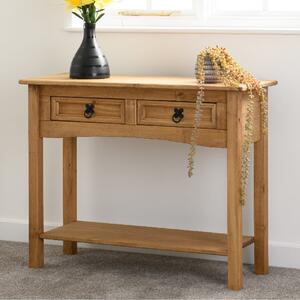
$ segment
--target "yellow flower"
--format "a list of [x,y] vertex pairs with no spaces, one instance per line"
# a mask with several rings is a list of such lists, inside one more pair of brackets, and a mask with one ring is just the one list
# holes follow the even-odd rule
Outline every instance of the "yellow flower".
[[96,1],[94,0],[65,0],[69,8],[73,9],[87,5],[92,4]]
[[105,14],[104,10],[106,5],[110,4],[114,0],[65,0],[65,1],[72,13],[86,23],[91,24],[96,24]]
[[107,5],[111,4],[113,1],[114,0],[95,0],[95,3],[97,7],[102,9],[103,8]]
[[88,5],[93,4],[94,4],[99,8],[104,8],[104,7],[112,2],[112,0],[65,0],[69,8],[74,9]]

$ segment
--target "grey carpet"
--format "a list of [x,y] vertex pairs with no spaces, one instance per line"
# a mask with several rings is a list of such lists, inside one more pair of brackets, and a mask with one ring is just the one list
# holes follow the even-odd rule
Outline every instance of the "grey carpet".
[[61,252],[61,247],[55,246],[46,246],[45,257],[45,268],[36,270],[27,268],[27,244],[6,242],[0,242],[0,299],[7,299],[300,299],[300,270],[277,268],[271,268],[269,276],[256,276],[253,272],[253,266],[244,266],[245,282],[245,288],[238,293],[226,289],[227,263],[195,259],[106,251],[95,249],[80,249],[79,254],[75,256],[64,256]]

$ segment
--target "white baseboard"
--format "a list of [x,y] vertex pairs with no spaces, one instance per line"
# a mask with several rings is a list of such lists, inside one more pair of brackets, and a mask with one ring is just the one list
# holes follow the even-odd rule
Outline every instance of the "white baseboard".
[[[269,245],[270,265],[279,267],[294,268],[300,269],[300,244],[294,243],[278,242],[270,241]],[[28,242],[28,225],[27,221],[23,221],[11,219],[0,219],[0,241]],[[129,248],[109,246],[80,244],[81,247],[88,248],[86,247],[108,250],[122,251],[138,253],[155,254],[183,257],[202,258],[202,259],[219,260],[224,261],[227,259],[219,256],[207,255],[202,255],[182,253],[176,253],[172,252]],[[244,249],[244,262],[252,264],[253,262],[253,245]],[[55,224],[46,224],[44,229],[48,230],[61,225]],[[61,244],[61,242],[47,241],[47,244]]]

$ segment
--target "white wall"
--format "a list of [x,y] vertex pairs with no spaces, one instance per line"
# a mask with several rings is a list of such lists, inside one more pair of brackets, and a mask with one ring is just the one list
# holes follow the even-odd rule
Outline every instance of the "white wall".
[[[193,75],[195,58],[199,50],[208,45],[221,45],[227,47],[237,60],[261,79],[278,79],[280,85],[270,90],[270,238],[271,264],[300,268],[300,203],[298,193],[300,157],[299,120],[300,102],[298,98],[298,79],[300,44],[300,35],[178,34],[124,33],[98,33],[98,39],[108,57],[113,74],[152,75]],[[79,139],[79,191],[79,218],[106,222],[226,232],[226,150],[198,148],[195,177],[188,179],[186,173],[186,161],[188,146],[169,142],[128,139],[99,138],[99,139]],[[18,79],[29,76],[68,71],[71,60],[81,41],[81,34],[63,31],[68,17],[62,0],[29,0],[3,4],[6,11],[12,11],[13,15],[1,15],[2,44],[0,53],[1,81],[0,155],[1,159],[0,176],[0,239],[27,240],[27,184],[27,92],[25,87],[17,84]],[[61,141],[47,140],[45,144],[45,222],[51,225],[60,224],[62,219],[61,198],[62,161],[61,152]],[[252,234],[252,200],[249,200],[244,210],[245,233]]]

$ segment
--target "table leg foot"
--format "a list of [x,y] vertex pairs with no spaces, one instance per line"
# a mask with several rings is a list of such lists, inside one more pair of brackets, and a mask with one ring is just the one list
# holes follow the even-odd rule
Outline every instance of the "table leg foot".
[[76,255],[78,251],[77,250],[77,242],[64,242],[63,247],[63,253],[66,255]]
[[44,241],[38,238],[34,239],[29,242],[29,267],[32,268],[42,268],[44,265]]

